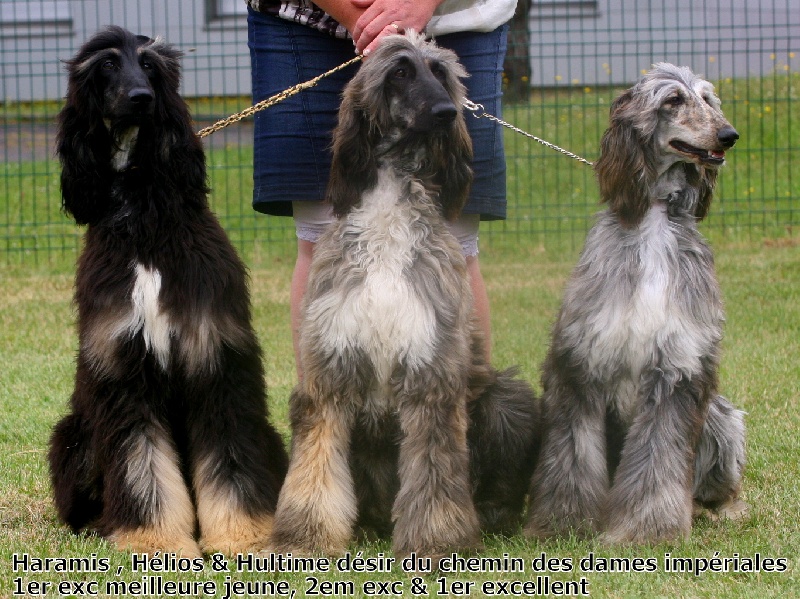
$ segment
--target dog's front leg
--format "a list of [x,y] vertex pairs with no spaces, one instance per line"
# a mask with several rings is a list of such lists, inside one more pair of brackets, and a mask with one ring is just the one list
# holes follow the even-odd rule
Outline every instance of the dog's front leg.
[[200,544],[205,553],[225,552],[230,554],[257,551],[266,548],[272,529],[273,517],[281,484],[286,471],[288,461],[280,435],[269,425],[264,407],[265,389],[255,338],[240,349],[225,347],[220,350],[220,367],[187,378],[185,385],[190,468],[200,535]]
[[446,388],[453,381],[427,380],[418,382],[413,390],[401,393],[398,404],[400,421],[403,434],[399,457],[400,489],[393,505],[394,535],[394,549],[400,556],[413,552],[420,556],[433,557],[441,556],[448,549],[474,548],[479,546],[479,525],[471,494],[470,473],[466,433],[468,420],[465,399],[465,385],[459,389]]
[[180,460],[170,435],[157,420],[144,416],[136,422],[122,422],[118,429],[110,432],[108,446],[111,450],[105,461],[103,497],[104,510],[98,526],[99,530],[120,548],[142,553],[175,552],[185,557],[196,557],[202,554],[193,536],[195,523],[195,510],[182,473]]
[[607,506],[607,526],[601,540],[606,543],[651,543],[685,537],[690,533],[692,512],[692,489],[694,450],[701,424],[703,390],[700,382],[683,377],[679,373],[653,369],[652,374],[643,381],[642,404],[627,434]]
[[343,553],[351,536],[357,508],[352,477],[348,461],[353,417],[351,409],[341,401],[331,398],[312,397],[303,390],[296,389],[290,398],[292,429],[292,448],[289,469],[280,494],[276,511],[271,548],[276,553],[310,554],[315,553],[338,554]]

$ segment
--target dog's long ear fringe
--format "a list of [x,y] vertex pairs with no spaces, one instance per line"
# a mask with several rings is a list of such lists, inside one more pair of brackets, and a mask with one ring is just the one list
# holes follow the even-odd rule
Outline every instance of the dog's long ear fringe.
[[439,197],[444,217],[449,220],[457,219],[467,200],[472,180],[472,170],[470,166],[473,155],[472,142],[463,119],[457,119],[454,124],[453,136],[442,149],[443,167],[439,176],[441,176]]
[[594,166],[597,177],[602,201],[607,203],[612,211],[617,214],[625,225],[630,227],[638,224],[645,215],[649,207],[647,181],[649,177],[643,146],[649,142],[640,138],[627,115],[632,99],[632,95],[629,89],[612,103],[610,125],[601,139],[601,154]]
[[57,152],[62,166],[61,177],[62,209],[74,218],[77,224],[88,224],[99,217],[108,194],[112,175],[110,163],[111,139],[103,123],[102,100],[98,96],[100,92],[87,84],[81,85],[71,78],[65,105],[57,117],[59,126],[56,143]]
[[360,200],[362,193],[374,185],[377,179],[377,169],[376,160],[373,150],[378,140],[370,137],[377,137],[377,133],[372,133],[366,115],[357,107],[354,99],[356,90],[348,90],[343,98],[339,113],[339,121],[333,135],[334,142],[331,169],[326,196],[332,206],[335,217],[340,217],[348,213]]
[[[156,59],[153,63],[156,69],[156,75],[153,81],[155,96],[155,114],[150,135],[141,135],[142,151],[136,158],[153,164],[154,171],[166,167],[169,172],[158,172],[158,177],[167,180],[174,186],[185,202],[193,202],[197,205],[205,204],[207,192],[205,155],[200,141],[194,132],[188,106],[180,94],[181,70],[180,58],[184,55],[178,50],[157,37],[148,44]],[[148,141],[154,147],[147,148]]]

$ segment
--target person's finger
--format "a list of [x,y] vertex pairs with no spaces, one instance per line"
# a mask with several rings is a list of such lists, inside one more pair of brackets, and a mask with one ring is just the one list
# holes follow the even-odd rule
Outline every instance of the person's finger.
[[356,46],[356,51],[362,53],[366,48],[375,49],[378,38],[393,33],[397,33],[401,30],[401,26],[398,21],[401,16],[392,11],[382,11],[374,16],[370,14],[370,9],[367,9],[357,23],[353,32],[353,36]]
[[400,33],[404,33],[397,23],[392,22],[391,24],[387,26],[363,49],[362,54],[366,57],[378,47],[383,38],[389,35]]

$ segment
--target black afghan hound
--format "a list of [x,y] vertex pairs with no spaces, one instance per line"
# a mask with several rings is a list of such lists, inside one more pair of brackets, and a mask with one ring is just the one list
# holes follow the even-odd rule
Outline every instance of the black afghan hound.
[[292,459],[276,512],[273,550],[287,552],[343,552],[355,525],[393,536],[395,551],[436,557],[448,549],[476,547],[480,528],[507,531],[519,523],[536,450],[538,414],[532,389],[508,372],[498,373],[485,363],[482,342],[475,321],[465,259],[445,220],[459,215],[470,185],[472,148],[462,112],[464,70],[454,54],[411,32],[387,37],[346,87],[334,136],[332,174],[327,193],[339,218],[323,235],[315,247],[300,333],[300,356],[305,376],[291,397]]
[[689,535],[694,503],[735,517],[747,507],[737,499],[745,460],[745,431],[743,414],[718,394],[718,372],[724,313],[711,250],[698,231],[697,224],[708,212],[719,168],[739,135],[723,115],[712,85],[684,67],[660,63],[612,104],[610,125],[601,142],[601,155],[595,166],[602,198],[608,205],[588,235],[581,257],[567,286],[543,371],[544,435],[540,462],[533,480],[528,534],[543,537],[572,529],[584,532],[603,531],[603,541],[611,543],[656,542]]
[[61,519],[76,531],[88,526],[123,548],[146,552],[173,551],[195,556],[204,551],[234,552],[262,548],[271,532],[274,510],[288,461],[282,441],[267,419],[265,387],[260,349],[252,328],[246,270],[207,203],[205,160],[201,143],[192,130],[188,108],[179,94],[180,52],[160,40],[134,35],[118,27],[109,27],[88,40],[67,64],[69,76],[66,104],[60,114],[57,147],[63,170],[61,179],[64,210],[87,227],[84,248],[78,262],[75,290],[78,319],[79,349],[71,411],[53,430],[49,456],[56,508]]

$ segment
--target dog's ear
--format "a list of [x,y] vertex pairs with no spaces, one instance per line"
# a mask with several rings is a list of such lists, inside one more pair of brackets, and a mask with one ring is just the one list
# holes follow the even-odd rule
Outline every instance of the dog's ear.
[[640,222],[649,208],[649,203],[646,182],[649,178],[647,171],[650,167],[645,158],[644,147],[648,142],[642,138],[635,127],[630,113],[633,100],[632,92],[628,90],[615,100],[611,108],[610,125],[601,139],[601,153],[594,166],[601,194],[601,200],[607,203],[612,211],[617,214],[626,226],[634,226]]
[[[183,54],[178,50],[165,42],[160,37],[153,40],[148,40],[144,45],[143,55],[150,61],[154,74],[151,82],[154,88],[155,102],[155,121],[171,127],[175,127],[189,122],[188,109],[179,92],[181,77],[181,67],[180,60]],[[179,126],[181,137],[186,127]]]
[[441,151],[442,168],[437,176],[441,179],[437,182],[440,186],[439,196],[444,217],[449,220],[454,220],[459,216],[463,207],[467,200],[472,180],[473,173],[471,167],[473,152],[472,142],[463,119],[459,118],[454,121],[452,131],[447,134],[453,138],[443,144]]
[[331,203],[335,217],[340,217],[346,214],[360,201],[362,193],[374,185],[377,179],[377,167],[374,149],[377,142],[377,133],[371,131],[372,127],[363,111],[357,106],[356,97],[359,92],[355,85],[346,89],[339,111],[339,120],[333,134],[333,154],[330,175],[327,188],[326,199]]
[[[142,126],[137,152],[142,152],[136,158],[143,164],[149,164],[154,171],[165,168],[170,170],[157,178],[173,182],[179,189],[184,202],[195,201],[199,204],[205,204],[207,192],[205,154],[201,143],[194,131],[188,106],[179,91],[181,78],[181,52],[160,38],[153,40],[145,39],[145,56],[150,59],[154,74],[151,80],[154,92],[154,118],[152,122]],[[180,169],[174,169],[174,164],[181,164]]]
[[67,61],[69,76],[66,102],[58,116],[58,131],[56,141],[57,154],[61,163],[61,185],[62,209],[74,218],[77,224],[88,224],[100,218],[105,210],[112,175],[110,166],[111,138],[103,123],[102,104],[102,89],[98,87],[93,79],[75,68],[76,61]]
[[149,59],[153,73],[151,83],[154,89],[154,124],[156,129],[152,136],[159,141],[156,151],[160,152],[162,161],[166,163],[172,152],[179,151],[192,144],[195,136],[191,124],[191,117],[186,103],[180,94],[181,66],[180,61],[182,53],[158,37],[154,40],[148,40],[144,45],[144,56]]
[[704,219],[708,213],[710,207],[718,173],[717,169],[701,168],[699,175],[700,178],[697,204],[695,211],[695,217],[699,220]]

